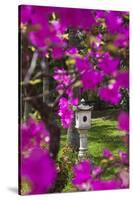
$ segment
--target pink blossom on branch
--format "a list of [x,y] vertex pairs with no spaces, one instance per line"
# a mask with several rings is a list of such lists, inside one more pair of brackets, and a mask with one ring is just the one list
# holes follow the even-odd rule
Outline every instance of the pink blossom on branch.
[[99,95],[101,99],[102,100],[108,103],[115,105],[119,104],[121,100],[122,96],[120,92],[120,90],[117,84],[115,83],[113,84],[109,84],[108,86],[104,86],[99,89]]
[[60,59],[64,56],[64,52],[62,47],[53,47],[52,52],[52,58],[55,59],[53,60]]
[[120,32],[123,26],[123,19],[121,13],[122,12],[116,11],[109,11],[108,13],[107,11],[106,18],[105,16],[107,26],[107,30],[113,34]]
[[120,189],[121,187],[121,181],[116,179],[115,181],[115,179],[109,180],[104,180],[96,179],[98,180],[93,180],[92,183],[92,190],[105,190]]
[[120,60],[117,58],[113,58],[108,54],[110,53],[105,53],[103,59],[102,58],[99,62],[99,66],[103,71],[106,75],[111,75],[113,73],[117,72],[118,68],[119,70]]
[[80,75],[81,80],[83,84],[83,87],[84,91],[91,89],[95,89],[98,84],[102,81],[103,77],[101,72],[95,69],[93,69],[90,63],[87,58],[76,58],[76,67]]
[[83,160],[79,162],[80,163],[75,164],[73,168],[74,176],[72,180],[73,185],[74,185],[79,188],[79,189],[84,190],[90,189],[91,186],[90,183],[92,179],[91,170],[91,165],[89,161],[87,160]]
[[104,150],[103,148],[103,157],[110,159],[114,156],[113,155],[112,153],[109,149],[105,148]]
[[125,164],[129,164],[129,157],[128,153],[121,151],[119,151],[119,155],[121,162]]
[[62,97],[59,102],[59,108],[58,115],[59,115],[61,119],[61,123],[64,128],[69,128],[71,125],[74,117],[74,113],[72,109],[72,105],[73,106],[71,102],[67,99],[63,97]]
[[[29,156],[21,158],[21,172],[20,170],[22,181],[21,185],[25,184],[22,182],[26,182],[29,186],[29,187],[28,191],[24,192],[24,194],[32,194],[47,193],[50,188],[52,187],[55,182],[57,175],[55,162],[53,161],[48,152],[48,151],[40,149],[41,148],[36,147],[34,148],[33,148],[29,155]],[[23,191],[23,186],[22,189]],[[23,192],[22,193],[23,195]]]
[[126,132],[129,132],[129,114],[127,112],[123,111],[121,111],[118,117],[118,127],[121,131],[122,130]]
[[[118,189],[122,188],[122,183],[120,179],[103,180],[99,177],[96,177],[97,174],[98,176],[102,171],[101,167],[97,168],[99,167],[93,169],[93,167],[89,161],[87,160],[81,160],[80,162],[74,165],[73,170],[74,176],[72,180],[72,184],[80,190],[105,190],[114,189]],[[95,169],[95,173],[94,172]],[[96,173],[96,175],[94,174]]]
[[127,89],[129,89],[129,72],[127,71],[119,71],[116,78],[117,83],[119,86],[119,87]]
[[28,148],[32,148],[36,146],[40,146],[41,141],[48,143],[49,143],[50,139],[50,137],[49,133],[46,128],[44,123],[42,121],[38,122],[34,120],[32,119],[34,118],[29,117],[27,121],[21,124],[20,129],[21,149],[22,151]]

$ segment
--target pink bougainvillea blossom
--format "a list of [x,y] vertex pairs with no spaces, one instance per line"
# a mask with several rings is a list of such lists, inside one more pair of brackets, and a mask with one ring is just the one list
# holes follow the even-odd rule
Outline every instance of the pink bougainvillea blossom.
[[48,192],[48,189],[52,187],[57,177],[56,166],[54,162],[51,158],[48,152],[37,147],[35,147],[31,152],[29,156],[27,157],[23,157],[21,160],[21,175],[22,181],[25,180],[29,183],[30,183],[30,188],[28,192],[25,194],[35,194],[44,193]]
[[61,47],[53,47],[52,51],[52,55],[53,59],[59,59],[63,57],[64,55],[63,48]]
[[105,148],[104,150],[103,148],[103,157],[108,158],[109,159],[113,157],[113,155],[111,151],[109,149]]
[[96,85],[97,87],[98,85],[102,80],[102,78],[103,78],[101,73],[99,71],[95,70],[89,70],[85,72],[84,72],[82,76],[81,74],[81,79],[84,87],[84,91],[90,89],[95,89]]
[[73,95],[73,89],[70,87],[69,86],[66,90],[67,85],[68,87],[70,83],[71,85],[72,80],[73,80],[70,74],[62,67],[63,68],[55,67],[54,76],[53,76],[57,83],[57,85],[56,90],[60,93],[65,92],[63,93],[67,94],[70,99],[72,99]]
[[76,55],[78,53],[78,49],[75,47],[73,47],[66,50],[66,55],[73,56],[71,55]]
[[[73,185],[74,185],[80,189],[83,190],[81,189],[86,189],[84,188],[90,186],[90,181],[92,180],[91,171],[91,165],[89,161],[87,160],[83,160],[81,161],[73,167],[74,176],[72,180]],[[89,187],[88,189],[90,189]]]
[[123,28],[121,32],[117,34],[117,35],[114,41],[114,45],[117,47],[122,48],[120,47],[124,48],[128,47],[129,43],[129,30],[126,26],[125,28]]
[[96,179],[98,180],[93,180],[92,183],[92,190],[108,190],[117,189],[121,188],[121,184],[120,180],[114,180],[116,179],[108,180],[104,180]]
[[69,128],[71,125],[72,121],[74,117],[74,113],[72,109],[72,105],[69,101],[69,100],[63,97],[62,97],[59,102],[59,109],[58,114],[61,118],[61,123],[64,128]]
[[118,83],[119,87],[127,89],[129,88],[129,72],[127,71],[122,71],[124,72],[120,71],[117,76],[116,81],[117,79],[117,85]]
[[105,74],[111,74],[117,71],[119,67],[120,61],[118,58],[113,58],[108,54],[110,53],[105,53],[103,59],[102,58],[99,62],[99,67],[103,70]]
[[126,132],[129,132],[129,114],[127,112],[123,111],[121,111],[118,117],[118,128]]
[[32,6],[30,6],[24,5],[20,7],[20,15],[21,23],[25,23],[24,24],[29,22],[31,16],[32,10]]
[[58,83],[60,84],[61,82],[64,86],[68,86],[71,82],[71,77],[67,71],[62,67],[61,68],[57,67],[55,67],[54,74],[53,78],[54,76],[54,78],[57,82]]
[[92,171],[92,176],[96,177],[97,176],[102,172],[103,172],[103,170],[101,166],[94,166],[93,170]]
[[119,104],[121,100],[122,96],[120,92],[119,88],[117,84],[110,84],[107,86],[101,87],[99,90],[99,95],[101,99],[102,100],[108,103],[115,105]]
[[122,162],[122,163],[127,164],[129,164],[129,158],[128,153],[121,151],[119,151],[119,155],[120,159]]
[[[102,171],[101,167],[95,167],[93,171],[92,166],[88,160],[81,160],[80,162],[74,165],[73,170],[74,176],[72,180],[73,185],[77,187],[78,189],[83,190],[104,190],[113,189],[117,189],[121,188],[121,181],[119,179],[103,180],[99,178],[95,178],[96,176],[97,175],[102,172]],[[96,170],[96,174],[95,175],[94,170]]]
[[123,19],[121,15],[121,12],[117,11],[109,11],[107,14],[105,20],[106,18],[107,30],[112,33],[113,33],[113,34],[121,31],[123,24]]
[[121,180],[121,188],[128,188],[129,186],[129,171],[126,169],[124,169],[120,171],[119,176]]
[[50,136],[49,133],[46,128],[43,122],[42,121],[38,122],[34,120],[32,119],[34,118],[29,117],[29,119],[25,122],[21,124],[20,131],[21,144],[20,144],[23,151],[26,148],[30,148],[36,146],[40,146],[41,141],[43,141],[47,143],[48,141],[48,144],[50,140]]
[[81,76],[81,80],[83,84],[84,88],[84,90],[93,89],[101,82],[103,78],[102,73],[95,69],[96,70],[92,69],[92,67],[87,58],[76,58],[76,65],[77,69]]

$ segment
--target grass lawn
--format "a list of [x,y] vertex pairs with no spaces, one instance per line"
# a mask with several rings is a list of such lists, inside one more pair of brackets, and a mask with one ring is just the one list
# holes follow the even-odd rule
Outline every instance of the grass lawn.
[[[122,141],[121,142],[121,137],[123,134],[123,132],[118,130],[117,127],[117,120],[116,120],[118,112],[115,110],[110,110],[106,111],[101,111],[93,112],[92,119],[91,128],[92,129],[88,130],[88,155],[90,159],[95,165],[99,165],[102,159],[102,152],[104,148],[108,148],[116,157],[118,155],[118,151],[120,150],[125,151],[127,150]],[[63,149],[66,146],[67,142],[67,136],[66,131],[63,130],[62,132],[61,141],[61,146],[59,154],[60,159],[61,158]],[[68,184],[66,184],[66,187],[62,190],[65,191],[73,191],[72,186],[68,180]],[[112,176],[113,172],[107,171],[105,174],[104,178],[109,178]],[[78,153],[76,152],[74,152],[74,157],[75,159],[78,155]],[[72,156],[70,153],[69,156]],[[65,155],[65,154],[66,153],[62,154]]]

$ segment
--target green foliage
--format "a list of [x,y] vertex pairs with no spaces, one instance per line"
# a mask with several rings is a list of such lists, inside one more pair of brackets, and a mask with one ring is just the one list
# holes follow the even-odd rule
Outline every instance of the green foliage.
[[77,159],[78,155],[77,156],[77,152],[75,152],[75,150],[66,145],[65,144],[63,148],[61,148],[61,153],[60,153],[57,161],[58,171],[58,176],[55,187],[53,188],[52,192],[59,192],[74,191],[75,189],[71,183],[72,177],[72,167],[75,163]]
[[122,109],[125,111],[129,112],[129,92],[125,89],[121,89],[122,96],[122,100],[120,104]]

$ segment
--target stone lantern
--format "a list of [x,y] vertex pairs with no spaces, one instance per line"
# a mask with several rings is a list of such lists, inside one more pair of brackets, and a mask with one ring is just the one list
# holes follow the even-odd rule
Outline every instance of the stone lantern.
[[91,112],[93,108],[93,106],[90,106],[86,103],[84,99],[82,99],[80,104],[76,107],[75,116],[76,125],[74,126],[77,128],[80,135],[80,144],[79,153],[78,155],[80,159],[81,159],[85,158],[87,151],[87,137],[88,129],[90,129],[91,125]]

